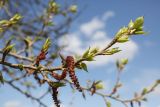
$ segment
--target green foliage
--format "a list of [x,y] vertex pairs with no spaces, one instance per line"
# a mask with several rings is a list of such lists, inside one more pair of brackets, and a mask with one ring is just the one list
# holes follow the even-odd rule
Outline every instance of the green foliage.
[[80,67],[85,71],[88,72],[87,65],[84,63],[80,63]]
[[49,3],[49,5],[48,12],[51,13],[55,14],[55,15],[59,13],[59,7],[60,7],[56,2],[52,1]]
[[139,17],[135,20],[133,25],[132,28],[134,29],[138,29],[142,27],[144,23],[144,17],[142,16],[140,17]]
[[148,90],[147,88],[144,88],[141,94],[143,95],[147,94]]
[[[102,81],[98,81],[90,82],[87,88],[85,87],[81,87],[78,80],[79,78],[75,73],[74,68],[78,68],[87,72],[88,72],[87,65],[85,61],[94,61],[96,56],[105,55],[113,55],[121,51],[118,47],[114,48],[113,45],[117,43],[123,43],[127,42],[132,35],[147,34],[143,31],[144,17],[139,17],[134,21],[131,20],[128,25],[121,28],[116,34],[112,41],[108,45],[104,44],[104,48],[102,49],[90,47],[79,57],[74,62],[74,57],[72,60],[66,61],[65,57],[60,55],[62,62],[60,66],[56,67],[51,67],[52,62],[58,57],[59,52],[63,47],[56,46],[51,48],[56,50],[53,52],[49,52],[48,51],[51,46],[51,39],[49,38],[50,34],[54,34],[55,38],[53,37],[51,38],[55,41],[61,36],[63,36],[68,30],[70,23],[76,17],[72,17],[71,13],[77,13],[77,5],[70,5],[64,8],[62,8],[55,0],[50,0],[49,4],[47,4],[43,7],[44,9],[44,13],[36,15],[39,17],[29,17],[31,20],[25,19],[24,22],[17,24],[22,18],[21,14],[16,14],[8,20],[6,19],[0,21],[0,32],[7,31],[10,27],[12,32],[7,33],[12,35],[17,34],[15,37],[15,42],[20,44],[24,44],[26,45],[21,47],[17,46],[14,54],[13,52],[14,44],[11,44],[11,39],[7,41],[7,42],[1,53],[3,54],[2,60],[0,64],[8,67],[5,68],[6,72],[5,73],[11,78],[11,82],[6,80],[5,79],[5,83],[7,83],[13,87],[17,87],[11,83],[17,81],[21,83],[24,86],[28,88],[34,86],[32,82],[27,81],[23,82],[19,81],[22,79],[26,80],[27,75],[21,77],[17,77],[16,73],[9,68],[14,68],[22,70],[28,75],[33,75],[35,80],[37,81],[36,84],[42,85],[46,83],[54,89],[65,86],[68,81],[72,88],[73,83],[82,93],[83,97],[86,95],[82,91],[90,91],[91,95],[95,94],[99,95],[105,99],[106,105],[107,107],[111,107],[111,103],[107,100],[106,102],[106,98],[110,98],[110,99],[119,101],[126,104],[125,100],[121,99],[118,95],[118,88],[122,86],[122,83],[119,82],[119,74],[117,77],[117,81],[112,93],[111,94],[105,93],[100,93],[99,90],[104,89],[104,84]],[[141,101],[145,100],[144,94],[145,95],[153,91],[158,84],[160,84],[160,80],[157,80],[155,84],[150,88],[144,88],[141,93],[136,96],[132,99],[127,102],[132,103],[137,103],[141,106]],[[117,67],[118,71],[122,71],[128,62],[128,59],[121,59],[116,62]],[[34,52],[38,50],[40,46],[32,45],[40,41],[44,40],[45,38],[46,40],[42,47],[40,48],[41,50],[40,54],[36,58]],[[53,20],[57,16],[62,16],[67,21],[57,26]],[[14,88],[27,96],[39,102],[37,103],[44,104],[40,100],[35,98],[30,95],[30,93],[26,92],[21,88]],[[7,60],[4,63],[5,56],[10,52],[10,56],[14,57],[15,61],[12,63]],[[60,76],[57,72],[57,77],[65,77],[62,79],[57,79],[51,73],[60,70],[63,72]],[[54,93],[52,97],[58,102],[60,102],[54,97],[58,94],[58,90],[54,90],[53,93]],[[47,52],[48,53],[50,57],[45,60],[44,63],[40,64],[40,61],[45,59]],[[0,72],[0,83],[4,83],[2,72]],[[71,81],[66,78],[67,73],[70,73]],[[0,5],[3,6],[5,5],[5,1],[0,1]],[[42,13],[35,9],[33,13]],[[48,30],[46,27],[52,28]],[[12,15],[6,14],[10,17]],[[63,33],[62,31],[67,28]],[[42,25],[42,29],[40,26],[38,25]],[[38,37],[37,34],[41,34]],[[143,97],[140,99],[137,97]],[[12,2],[11,5],[15,3]],[[6,38],[8,36],[3,36]],[[70,71],[67,69],[72,69]],[[19,6],[15,7],[18,8]],[[45,107],[47,106],[42,105]],[[16,64],[13,63],[16,62]],[[21,2],[22,3],[25,1]],[[66,70],[66,75],[65,73]]]
[[111,103],[108,101],[106,101],[106,107],[111,107]]
[[99,81],[95,82],[96,91],[97,90],[104,89],[104,83],[102,81]]
[[47,38],[42,48],[42,49],[43,52],[47,52],[49,48],[51,45],[51,40],[48,38]]
[[19,69],[22,71],[23,69],[23,64],[18,64]]
[[58,87],[56,88],[61,87],[62,87],[66,86],[64,82],[51,82],[49,83],[51,87]]
[[19,22],[22,17],[20,14],[16,14],[9,20],[1,20],[0,23],[0,33],[4,31],[4,29],[9,27]]
[[70,12],[75,13],[77,12],[77,5],[71,5],[69,9]]
[[103,52],[103,55],[112,55],[121,51],[119,48],[120,47],[115,47],[117,48],[112,48],[107,50]]
[[125,66],[128,62],[128,59],[124,58],[125,59],[117,60],[116,65],[118,70],[121,71],[123,70]]
[[13,45],[9,45],[4,48],[3,47],[3,52],[4,54],[8,54],[13,48],[15,45],[16,44],[11,44]]

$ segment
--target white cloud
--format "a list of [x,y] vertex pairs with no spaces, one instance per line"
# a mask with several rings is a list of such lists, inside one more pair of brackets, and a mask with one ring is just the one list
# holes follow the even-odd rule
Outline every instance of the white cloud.
[[[107,36],[107,31],[105,30],[106,26],[106,21],[107,23],[108,19],[114,16],[114,12],[110,11],[109,11],[105,13],[100,17],[95,17],[90,21],[80,25],[80,28],[76,31],[72,33],[67,35],[60,40],[59,44],[64,44],[68,46],[64,49],[65,52],[69,52],[73,54],[73,53],[81,55],[88,47],[98,47],[101,49],[105,47],[112,39],[113,38],[109,38],[108,34]],[[132,59],[135,55],[138,50],[138,46],[137,45],[134,41],[130,40],[129,42],[122,44],[118,44],[113,47],[120,47],[120,49],[124,51],[120,52],[119,53],[112,56],[98,56],[94,59],[97,61],[94,61],[90,64],[99,65],[97,66],[102,65],[115,61],[117,59],[126,57],[124,58],[127,58]],[[67,41],[69,42],[66,42]]]
[[114,16],[115,16],[115,13],[112,11],[108,11],[105,13],[104,14],[102,17],[102,20],[105,21]]
[[8,101],[7,103],[6,101],[3,107],[24,107],[20,104],[22,103],[18,101]]
[[104,28],[105,25],[104,24],[101,20],[98,20],[100,19],[96,17],[94,18],[89,22],[85,23],[80,26],[80,31],[83,33],[88,36],[92,35],[94,32],[94,31],[99,30],[103,28]]

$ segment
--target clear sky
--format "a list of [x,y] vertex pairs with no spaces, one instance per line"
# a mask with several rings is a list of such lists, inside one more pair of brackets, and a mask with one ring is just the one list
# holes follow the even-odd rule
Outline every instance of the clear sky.
[[[145,36],[132,36],[131,41],[125,44],[120,44],[120,48],[122,49],[122,52],[110,58],[110,56],[104,57],[98,57],[96,62],[89,64],[89,73],[81,72],[77,72],[77,74],[80,79],[80,83],[84,86],[87,79],[94,80],[103,80],[106,87],[105,92],[109,92],[109,90],[113,85],[115,81],[116,69],[115,64],[115,59],[120,58],[129,58],[129,63],[126,68],[122,75],[121,80],[124,86],[120,90],[121,94],[123,98],[131,98],[136,90],[141,91],[143,87],[151,85],[155,80],[160,79],[160,42],[160,13],[159,15],[160,7],[160,0],[77,0],[77,4],[80,10],[84,9],[82,13],[78,19],[74,22],[69,34],[65,36],[65,40],[69,39],[70,41],[65,43],[69,45],[66,49],[66,51],[70,50],[74,50],[73,52],[83,53],[89,46],[96,46],[103,47],[113,38],[114,34],[118,31],[120,27],[127,25],[130,19],[134,19],[140,16],[144,16],[145,20],[144,29],[150,33]],[[105,102],[104,104],[103,99],[95,95],[96,96],[91,97],[87,94],[87,98],[85,101],[81,96],[81,94],[77,92],[72,95],[70,88],[62,89],[61,90],[60,98],[64,107],[71,107],[67,105],[72,101],[73,101],[72,107],[105,107]],[[0,107],[35,107],[36,103],[31,101],[15,91],[8,86],[4,85],[6,86],[0,88]],[[142,103],[143,107],[160,107],[160,86],[158,89],[148,97],[149,102],[145,103]],[[121,104],[113,101],[112,107],[123,107]],[[47,104],[48,101],[48,105],[53,104],[49,95],[48,98],[44,99]],[[37,93],[43,92],[43,88],[38,91]],[[61,44],[64,40],[64,38],[58,42]]]

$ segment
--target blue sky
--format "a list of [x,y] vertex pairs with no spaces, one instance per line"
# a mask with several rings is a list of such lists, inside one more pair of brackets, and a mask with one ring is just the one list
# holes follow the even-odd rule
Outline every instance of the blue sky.
[[[129,63],[126,68],[122,75],[121,80],[124,84],[124,86],[120,91],[123,98],[128,98],[132,97],[135,90],[140,91],[143,87],[148,86],[156,80],[160,78],[160,56],[160,47],[159,49],[160,41],[160,32],[159,28],[160,24],[160,16],[159,12],[160,8],[160,0],[98,0],[76,0],[80,10],[85,6],[87,6],[81,15],[73,24],[70,31],[69,35],[66,35],[64,39],[60,40],[60,44],[65,40],[69,38],[70,42],[66,42],[69,46],[65,50],[67,51],[72,49],[74,54],[76,52],[81,53],[85,50],[90,46],[96,46],[103,47],[113,38],[114,34],[118,31],[120,27],[127,25],[130,19],[134,19],[140,16],[144,16],[145,20],[144,29],[150,33],[145,36],[132,36],[131,41],[125,44],[119,44],[122,52],[115,56],[110,59],[110,56],[104,57],[98,57],[96,62],[89,64],[89,73],[81,72],[77,72],[77,74],[80,79],[80,83],[84,86],[87,79],[94,80],[98,80],[102,79],[106,87],[105,91],[108,92],[115,82],[116,68],[114,63],[116,58],[129,58]],[[91,97],[87,94],[87,100],[84,100],[78,92],[72,95],[68,86],[66,89],[61,89],[60,99],[62,99],[62,103],[65,107],[69,107],[70,101],[74,101],[72,107],[106,107],[101,97],[95,96]],[[28,99],[16,92],[16,91],[5,85],[5,86],[0,88],[0,107],[35,107],[37,103],[33,103]],[[149,102],[143,103],[143,107],[160,107],[160,102],[156,99],[160,99],[160,87],[153,93],[149,97]],[[53,104],[49,95],[44,101],[49,105]],[[112,107],[123,107],[118,103],[113,101]],[[36,93],[40,93],[44,89],[42,88]]]

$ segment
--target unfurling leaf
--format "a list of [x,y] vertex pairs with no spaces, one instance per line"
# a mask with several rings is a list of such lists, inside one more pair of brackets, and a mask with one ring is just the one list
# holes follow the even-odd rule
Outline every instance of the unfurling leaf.
[[135,31],[134,34],[137,35],[143,34],[147,34],[147,32],[141,31]]
[[106,55],[112,55],[121,51],[120,49],[119,51],[119,47],[115,47],[117,48],[114,48],[107,50],[102,54]]
[[140,17],[138,17],[134,22],[133,28],[136,29],[142,27],[144,22],[144,17],[142,16]]
[[116,65],[119,71],[122,71],[127,63],[128,63],[128,59],[124,58],[120,60],[117,60]]
[[87,49],[89,50],[86,50],[82,56],[82,58],[84,58],[88,57],[90,50],[90,48]]
[[23,64],[18,64],[19,69],[22,71],[23,69]]
[[132,29],[134,24],[135,23],[131,20],[128,25],[129,28]]
[[3,49],[3,53],[6,54],[7,54],[12,50],[15,45],[16,44],[11,44],[13,45],[9,45]]
[[117,39],[118,44],[119,43],[123,43],[129,41],[129,36],[127,35],[125,35]]
[[147,88],[144,88],[141,94],[144,95],[148,92]]
[[122,60],[121,58],[121,62],[124,66],[125,65],[128,63],[128,59],[127,58],[123,58]]
[[51,45],[51,40],[48,38],[47,38],[42,48],[42,51],[46,53]]
[[55,24],[51,21],[50,21],[46,23],[46,26],[53,26]]
[[119,38],[123,36],[124,35],[128,34],[128,28],[126,27],[121,28],[118,32],[117,31],[116,38]]
[[11,21],[12,24],[16,23],[23,17],[19,14],[15,14],[9,21]]
[[76,13],[77,11],[77,5],[72,5],[71,7],[70,5],[69,11],[73,13]]
[[99,50],[99,48],[94,48],[90,50],[90,54],[93,55],[95,55]]
[[49,3],[49,7],[48,12],[55,14],[58,14],[59,12],[59,7],[60,7],[56,2],[52,1]]
[[50,82],[50,85],[53,87],[58,87],[56,88],[61,87],[65,86],[65,83],[61,82]]
[[98,82],[100,83],[95,83],[96,90],[104,89],[104,83],[102,82]]
[[83,70],[88,72],[87,65],[85,63],[81,63],[81,66]]
[[106,107],[111,107],[111,103],[108,101],[106,101]]

